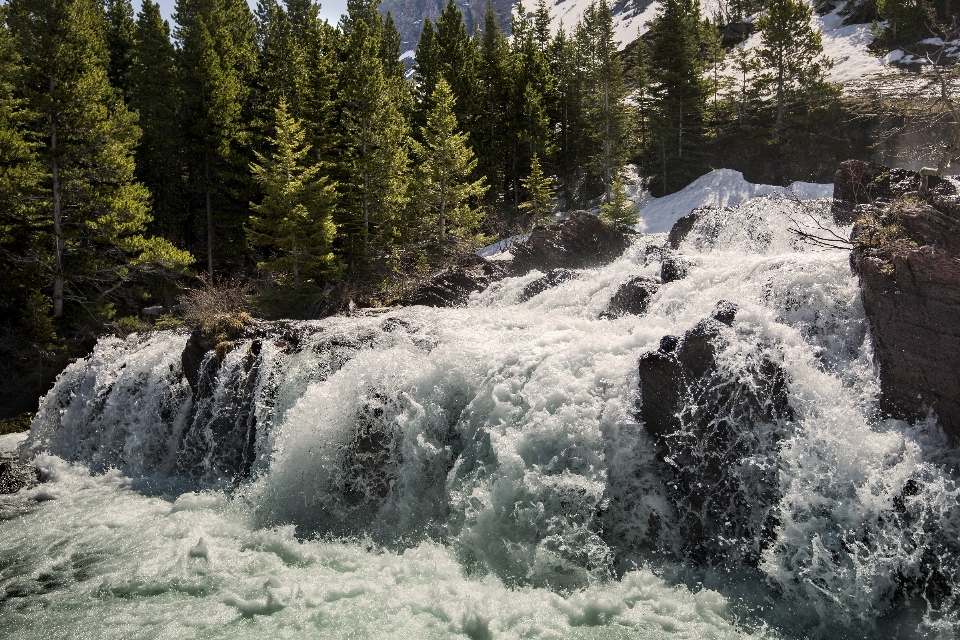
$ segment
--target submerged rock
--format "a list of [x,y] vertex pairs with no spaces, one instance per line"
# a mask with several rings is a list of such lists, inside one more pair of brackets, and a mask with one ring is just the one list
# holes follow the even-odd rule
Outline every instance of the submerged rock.
[[792,430],[793,411],[788,402],[788,378],[782,367],[761,348],[737,360],[743,363],[734,370],[722,364],[717,356],[729,346],[724,336],[737,310],[733,304],[721,301],[712,318],[703,320],[681,337],[664,336],[658,350],[643,355],[638,363],[641,399],[637,416],[655,442],[670,500],[683,540],[682,554],[697,563],[712,564],[743,563],[755,566],[764,548],[772,541],[780,494],[776,447]]
[[[887,415],[909,419],[923,416],[929,408],[935,411],[944,430],[955,439],[960,438],[960,269],[960,195],[952,182],[932,178],[925,191],[904,191],[912,186],[920,190],[919,175],[891,168],[881,175],[908,176],[893,184],[885,193],[898,196],[889,202],[882,198],[862,207],[852,233],[851,267],[859,277],[864,307],[869,320],[881,386],[880,409]],[[855,193],[875,194],[888,178],[880,180],[868,171],[857,176],[871,184],[852,184],[844,188]]]
[[563,283],[577,278],[578,274],[567,269],[557,268],[559,269],[552,269],[543,276],[533,281],[526,286],[518,297],[518,302],[524,302],[551,288],[555,287]]
[[14,494],[25,488],[29,488],[34,486],[40,482],[41,478],[39,470],[35,467],[17,462],[13,460],[0,460],[0,494]]
[[682,257],[674,255],[669,255],[664,257],[661,263],[661,272],[660,270],[661,281],[665,284],[683,279],[687,276],[691,263],[690,261]]

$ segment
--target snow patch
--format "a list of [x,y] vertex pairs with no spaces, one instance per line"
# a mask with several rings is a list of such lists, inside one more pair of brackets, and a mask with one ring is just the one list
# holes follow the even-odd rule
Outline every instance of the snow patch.
[[725,207],[733,207],[752,198],[768,195],[780,195],[806,200],[833,197],[833,185],[801,182],[795,182],[789,187],[783,187],[750,183],[745,180],[741,172],[729,169],[719,169],[702,176],[680,191],[661,198],[651,198],[649,203],[641,208],[639,229],[647,233],[667,233],[678,219],[690,213],[693,209],[706,206]]

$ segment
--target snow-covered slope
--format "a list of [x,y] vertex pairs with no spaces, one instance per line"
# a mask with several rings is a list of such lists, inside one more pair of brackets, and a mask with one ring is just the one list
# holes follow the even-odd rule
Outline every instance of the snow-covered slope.
[[682,190],[661,198],[650,198],[645,201],[641,200],[640,221],[638,228],[647,233],[661,233],[668,232],[676,221],[696,208],[705,206],[732,207],[755,197],[778,194],[803,200],[833,197],[833,185],[795,182],[789,187],[753,184],[745,180],[741,172],[729,169],[719,169],[702,176]]

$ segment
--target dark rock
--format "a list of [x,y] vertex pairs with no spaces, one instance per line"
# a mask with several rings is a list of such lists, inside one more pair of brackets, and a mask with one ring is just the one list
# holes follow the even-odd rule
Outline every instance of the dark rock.
[[581,269],[597,267],[610,262],[619,257],[630,244],[630,235],[621,230],[605,224],[595,216],[586,212],[574,211],[567,220],[548,228],[536,228],[527,241],[512,248],[513,259],[510,268],[513,275],[522,275],[536,269],[545,272],[555,268]]
[[557,286],[565,282],[578,278],[578,274],[567,269],[558,268],[560,269],[552,269],[543,276],[533,281],[526,286],[518,297],[518,302],[524,302],[532,298],[546,290]]
[[181,363],[182,369],[195,397],[197,396],[201,366],[205,357],[209,350],[206,345],[201,331],[195,330],[191,334],[186,344],[183,352],[181,356]]
[[433,276],[409,295],[403,298],[400,303],[406,306],[420,305],[434,307],[448,307],[465,305],[471,293],[482,291],[488,287],[491,283],[508,275],[506,266],[501,263],[490,261],[474,254],[469,254],[462,257],[460,263]]
[[703,211],[708,207],[695,209],[675,222],[668,235],[668,241],[671,248],[677,249],[693,228],[695,224],[702,216]]
[[606,309],[600,317],[616,318],[625,315],[641,315],[645,313],[650,299],[659,289],[659,283],[647,277],[639,276],[621,285],[610,301]]
[[721,367],[716,356],[728,346],[724,333],[731,330],[716,319],[706,319],[680,337],[664,336],[659,350],[642,355],[639,362],[640,398],[638,418],[657,445],[657,457],[664,462],[665,485],[681,532],[684,557],[695,562],[714,565],[727,563],[756,565],[765,547],[773,540],[780,494],[779,479],[776,451],[779,443],[792,432],[793,412],[789,404],[787,375],[780,365],[760,349],[749,355],[744,365],[733,371]]
[[13,460],[0,460],[0,494],[12,494],[16,493],[22,489],[34,486],[40,482],[41,478],[39,470],[32,466],[19,463]]
[[[201,478],[207,483],[235,484],[248,476],[254,459],[257,433],[257,419],[255,410],[256,388],[259,380],[262,344],[258,339],[252,341],[237,367],[225,372],[226,378],[217,380],[220,363],[217,358],[206,358],[200,369],[191,423],[183,436],[177,458],[177,473],[187,477]],[[215,394],[220,397],[218,402],[211,401]]]
[[[832,206],[832,213],[835,223],[844,225],[851,224],[859,218],[872,212],[875,213],[906,194],[923,189],[923,179],[919,173],[898,168],[892,168],[873,162],[858,160],[847,160],[839,165],[834,178],[834,196]],[[926,189],[937,190],[943,188],[945,181],[937,177],[928,177]]]
[[739,307],[734,303],[725,300],[721,300],[717,304],[712,315],[712,318],[728,326],[731,326],[736,316]]
[[884,414],[907,419],[921,417],[929,408],[935,411],[944,430],[955,439],[960,439],[960,268],[960,195],[949,181],[931,181],[927,193],[902,196],[885,206],[871,206],[857,222],[852,233],[851,267],[859,277],[864,306],[869,320],[881,386],[880,407]]
[[687,276],[691,262],[684,258],[675,255],[664,257],[661,263],[661,280],[664,284],[680,280]]
[[725,25],[718,27],[721,43],[724,48],[729,49],[743,42],[753,33],[754,23],[743,21],[736,21]]

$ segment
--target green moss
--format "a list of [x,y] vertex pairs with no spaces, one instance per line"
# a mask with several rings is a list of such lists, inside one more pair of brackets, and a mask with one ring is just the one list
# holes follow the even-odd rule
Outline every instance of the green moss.
[[30,429],[32,420],[35,414],[31,412],[27,412],[6,420],[0,420],[0,435],[4,435],[24,432]]

